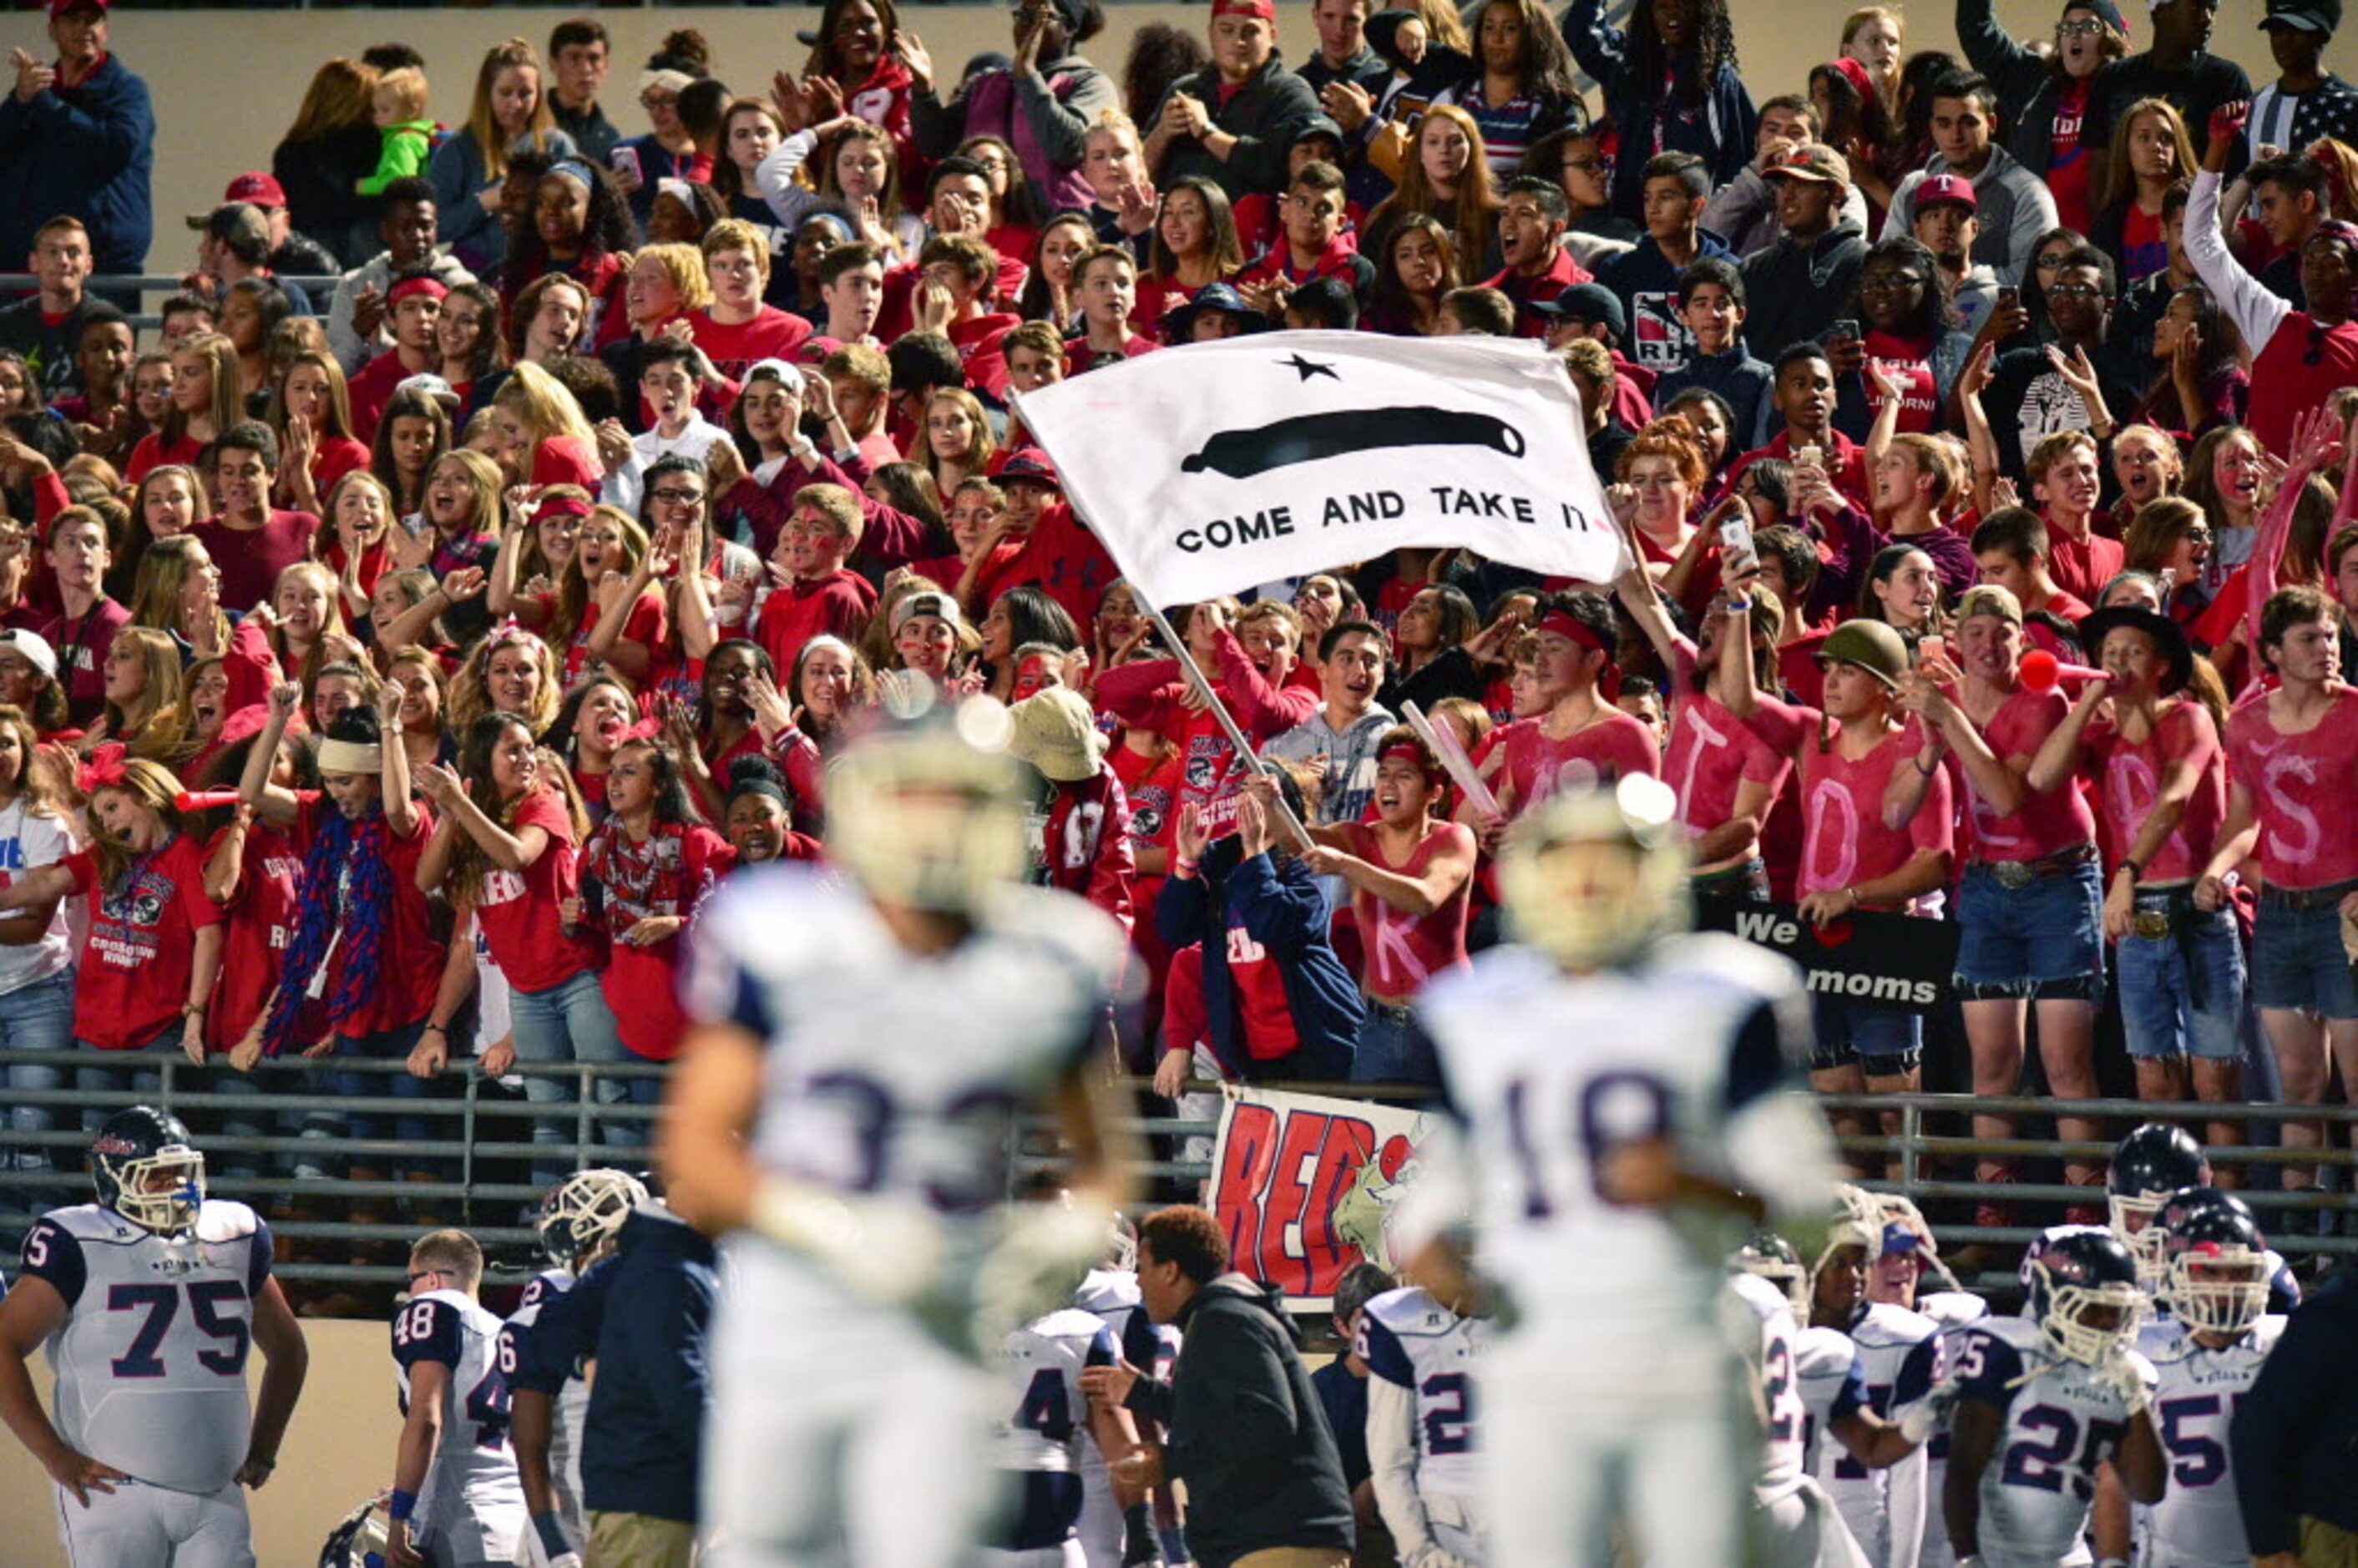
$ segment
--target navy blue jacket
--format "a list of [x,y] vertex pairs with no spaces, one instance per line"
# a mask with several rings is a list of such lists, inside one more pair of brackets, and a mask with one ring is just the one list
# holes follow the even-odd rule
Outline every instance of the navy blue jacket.
[[2348,1530],[2358,1530],[2358,1274],[2346,1268],[2294,1312],[2253,1386],[2235,1408],[2231,1428],[2234,1483],[2250,1550],[2255,1557],[2293,1552],[2298,1546],[2298,1516],[2315,1516]]
[[25,104],[11,92],[0,97],[0,254],[17,259],[31,254],[35,231],[52,218],[70,215],[81,220],[90,232],[98,274],[135,274],[144,270],[153,230],[151,179],[156,122],[147,85],[110,54],[89,78],[72,88],[53,87]]
[[1684,51],[1670,62],[1673,79],[1668,86],[1657,75],[1629,68],[1628,32],[1606,20],[1606,0],[1573,0],[1561,18],[1564,40],[1579,67],[1602,84],[1607,119],[1617,128],[1623,149],[1615,160],[1610,189],[1612,211],[1635,222],[1641,222],[1646,148],[1652,146],[1657,117],[1660,119],[1660,151],[1693,153],[1704,159],[1714,189],[1733,180],[1756,156],[1757,112],[1736,70],[1725,64],[1698,95],[1687,96],[1697,67],[1693,50]]
[[[1267,853],[1243,860],[1238,836],[1232,834],[1208,846],[1197,878],[1169,877],[1157,898],[1158,931],[1174,950],[1201,943],[1204,998],[1211,1048],[1231,1077],[1271,1076],[1271,1069],[1297,1079],[1340,1079],[1347,1075],[1365,1013],[1359,989],[1328,941],[1332,910],[1316,879],[1302,862],[1289,858],[1281,866]],[[1300,1045],[1294,1054],[1277,1063],[1255,1064],[1241,1036],[1241,1017],[1228,961],[1227,932],[1233,922],[1267,950],[1279,970]]]
[[585,1507],[590,1510],[633,1513],[690,1523],[696,1522],[700,1433],[710,1384],[706,1346],[718,1289],[711,1241],[665,1211],[641,1208],[623,1224],[615,1255],[593,1267],[570,1291],[546,1301],[520,1351],[514,1383],[555,1397],[580,1360],[592,1357],[599,1363],[586,1420],[582,1472]]

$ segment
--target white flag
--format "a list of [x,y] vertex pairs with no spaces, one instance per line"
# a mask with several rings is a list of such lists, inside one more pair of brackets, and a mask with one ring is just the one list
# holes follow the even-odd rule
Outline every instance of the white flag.
[[1400,546],[1456,546],[1545,574],[1607,583],[1627,557],[1588,456],[1576,394],[1559,359],[1537,343],[1492,338],[1411,338],[1325,331],[1262,334],[1152,352],[1020,397],[1021,420],[1056,462],[1065,492],[1134,588],[1159,606],[1184,603],[1376,557]]

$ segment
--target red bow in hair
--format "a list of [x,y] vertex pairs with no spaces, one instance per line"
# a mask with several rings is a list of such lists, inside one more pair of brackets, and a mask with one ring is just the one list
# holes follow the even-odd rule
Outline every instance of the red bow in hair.
[[120,786],[126,777],[126,751],[123,743],[110,742],[100,746],[77,770],[77,784],[82,795],[89,795],[100,788]]
[[491,653],[510,643],[527,643],[540,641],[535,633],[512,616],[495,624],[486,635],[481,645],[483,655],[487,663]]
[[662,722],[657,717],[648,716],[621,730],[613,740],[612,745],[618,747],[623,744],[640,741],[658,741],[665,729]]

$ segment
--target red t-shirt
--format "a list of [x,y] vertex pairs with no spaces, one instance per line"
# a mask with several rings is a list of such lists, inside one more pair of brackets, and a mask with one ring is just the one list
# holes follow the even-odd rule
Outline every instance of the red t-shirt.
[[543,440],[535,447],[528,482],[535,487],[559,484],[578,485],[596,495],[603,475],[602,466],[588,443],[574,436],[558,436]]
[[1841,752],[1839,726],[1829,730],[1824,716],[1815,708],[1762,702],[1753,724],[1773,745],[1799,755],[1801,773],[1798,798],[1803,824],[1803,844],[1795,891],[1798,895],[1844,889],[1889,875],[1922,850],[1952,851],[1954,839],[1954,805],[1946,771],[1935,770],[1920,806],[1906,827],[1894,831],[1883,824],[1883,799],[1897,767],[1911,765],[1921,746],[1921,732],[1912,721],[1854,761]]
[[[392,894],[391,927],[380,935],[377,982],[366,1004],[337,1023],[337,1033],[343,1038],[358,1039],[406,1028],[430,1016],[445,965],[446,945],[437,936],[430,901],[416,886],[417,868],[436,826],[430,807],[421,801],[416,806],[418,821],[406,840],[386,830],[387,865]],[[305,797],[292,834],[297,854],[307,856],[322,824],[338,809],[324,795]],[[322,997],[332,995],[348,946],[341,936],[327,961],[328,978],[316,988]],[[341,903],[346,892],[341,886],[332,890],[305,890],[311,898],[332,894]]]
[[[1091,349],[1086,335],[1070,341],[1067,347],[1067,376],[1076,376],[1097,366],[1101,351]],[[1163,346],[1150,334],[1132,335],[1120,349],[1120,358],[1126,361],[1155,351]],[[1134,331],[1139,325],[1134,319],[1131,324]]]
[[1083,897],[1128,928],[1134,919],[1136,871],[1127,795],[1116,773],[1103,769],[1087,779],[1055,782],[1047,803],[1043,835],[1046,884]]
[[[620,638],[641,644],[654,654],[661,654],[665,638],[665,604],[660,595],[651,591],[641,595],[625,623]],[[586,607],[580,622],[563,656],[563,680],[568,687],[579,677],[590,658],[590,643],[600,615],[594,602]]]
[[373,442],[384,410],[396,388],[412,375],[438,371],[438,365],[428,364],[423,371],[407,368],[397,349],[375,356],[349,380],[346,391],[354,437],[363,442]]
[[[246,833],[236,893],[223,912],[224,935],[221,964],[207,1021],[209,1038],[222,1050],[235,1046],[254,1024],[278,981],[281,958],[292,938],[297,921],[301,854],[286,830],[257,819]],[[229,829],[224,827],[205,849],[209,860]],[[301,1036],[307,1044],[318,1040],[319,1030],[307,1027]]]
[[2270,697],[2251,701],[2230,713],[2225,747],[2232,778],[2250,792],[2260,827],[2257,850],[2267,886],[2295,889],[2326,886],[2358,878],[2358,694],[2341,687],[2323,719],[2305,733],[2288,735],[2278,731],[2269,716]]
[[234,528],[219,515],[198,523],[190,531],[204,546],[221,573],[220,601],[225,609],[240,613],[272,600],[279,574],[287,567],[310,557],[313,540],[322,524],[315,514],[272,508],[264,525],[254,529]]
[[[2094,838],[2093,814],[2075,781],[2067,781],[2048,794],[2030,793],[2019,813],[2001,816],[1983,802],[1965,779],[1966,804],[1972,818],[1975,858],[1986,861],[2032,861]],[[2070,699],[2059,690],[2040,694],[2025,687],[2013,692],[1986,726],[1976,726],[1999,762],[2034,755],[2069,711]],[[1963,772],[1952,752],[1946,765]]]
[[2050,155],[2046,178],[2061,223],[2084,234],[2089,230],[2093,215],[2091,194],[2093,160],[2102,155],[2102,148],[2092,150],[2082,144],[2093,79],[2065,80],[2060,92],[2051,121]]
[[1697,839],[1731,819],[1742,783],[1749,781],[1767,785],[1771,801],[1781,792],[1791,765],[1789,753],[1771,747],[1711,695],[1693,690],[1689,684],[1692,658],[1682,658],[1674,681],[1679,691],[1661,775],[1674,787],[1681,821],[1691,839]]
[[2073,537],[2049,519],[2047,530],[2050,543],[2049,570],[2057,587],[2072,598],[2091,606],[2100,599],[2104,585],[2124,568],[2125,555],[2124,544],[2092,532],[2085,540]]
[[1661,755],[1652,730],[1633,718],[1614,708],[1600,708],[1598,719],[1563,741],[1544,736],[1540,719],[1520,722],[1499,731],[1506,754],[1500,774],[1513,788],[1512,812],[1520,816],[1568,784],[1610,782],[1632,773],[1660,776]]
[[199,460],[205,444],[188,435],[168,444],[158,430],[144,437],[135,447],[124,470],[125,482],[135,486],[147,472],[157,467],[177,465],[194,466]]
[[101,599],[85,616],[70,622],[60,616],[40,628],[40,633],[57,654],[59,676],[65,684],[70,718],[75,724],[88,726],[104,709],[103,660],[117,632],[131,621],[128,608],[109,599]]
[[309,467],[315,490],[323,508],[336,483],[347,474],[368,467],[371,460],[370,448],[365,444],[350,437],[322,436],[318,438]]
[[509,830],[514,834],[535,826],[546,829],[549,840],[542,855],[522,874],[492,867],[486,871],[476,913],[479,925],[496,962],[516,989],[531,992],[547,991],[593,967],[598,947],[585,932],[568,936],[562,928],[558,904],[578,892],[579,849],[569,815],[557,789],[538,787],[520,806]]
[[[1930,336],[1910,340],[1872,330],[1863,338],[1863,349],[1873,365],[1881,369],[1901,390],[1901,404],[1897,428],[1901,432],[1926,433],[1935,428],[1939,416],[1939,400],[1931,358],[1935,343]],[[1870,418],[1879,414],[1885,399],[1870,378],[1867,384],[1867,404]]]
[[774,358],[793,362],[795,353],[813,332],[812,325],[803,318],[763,304],[750,321],[730,325],[714,320],[709,307],[691,312],[687,317],[692,341],[701,349],[724,378],[741,383],[751,365],[763,359]]
[[601,984],[624,1044],[637,1056],[665,1062],[676,1057],[689,1020],[676,999],[680,968],[686,957],[685,931],[642,948],[621,940],[641,918],[690,916],[735,861],[735,852],[723,837],[700,825],[656,825],[644,844],[633,843],[620,823],[611,818],[593,834],[581,860],[586,878],[602,888],[600,933],[610,939]]
[[[1436,974],[1470,966],[1466,944],[1473,880],[1470,876],[1433,911],[1422,916],[1401,911],[1364,890],[1353,889],[1350,909],[1363,954],[1363,984],[1369,994],[1388,1000],[1413,997]],[[1421,878],[1442,849],[1469,850],[1475,839],[1471,830],[1459,823],[1436,823],[1403,862],[1394,863],[1382,854],[1377,827],[1369,823],[1342,824],[1347,852],[1380,869],[1408,878]]]
[[177,1037],[192,976],[196,933],[221,923],[220,908],[204,893],[202,856],[191,838],[178,833],[160,849],[136,860],[114,886],[98,889],[95,855],[85,849],[61,861],[71,876],[71,892],[89,896],[89,927],[76,973],[75,1038],[104,1051],[142,1048],[168,1032]]
[[2163,774],[2177,762],[2190,762],[2197,771],[2197,783],[2174,830],[2145,865],[2140,881],[2181,882],[2199,877],[2209,860],[2226,806],[2225,752],[2211,713],[2201,702],[2181,697],[2167,705],[2145,742],[2131,744],[2110,719],[2097,718],[2083,733],[2081,771],[2092,784],[2112,858],[2125,857],[2158,799]]

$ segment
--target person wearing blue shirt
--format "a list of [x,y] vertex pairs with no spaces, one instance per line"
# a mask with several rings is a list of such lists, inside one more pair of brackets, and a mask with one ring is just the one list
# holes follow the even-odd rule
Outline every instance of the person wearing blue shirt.
[[37,229],[58,216],[78,217],[89,232],[97,273],[136,274],[144,268],[152,235],[151,177],[156,121],[147,86],[110,53],[106,0],[49,0],[49,33],[59,52],[55,64],[43,64],[24,49],[14,50],[15,89],[0,99],[0,254],[13,258],[30,254]]

